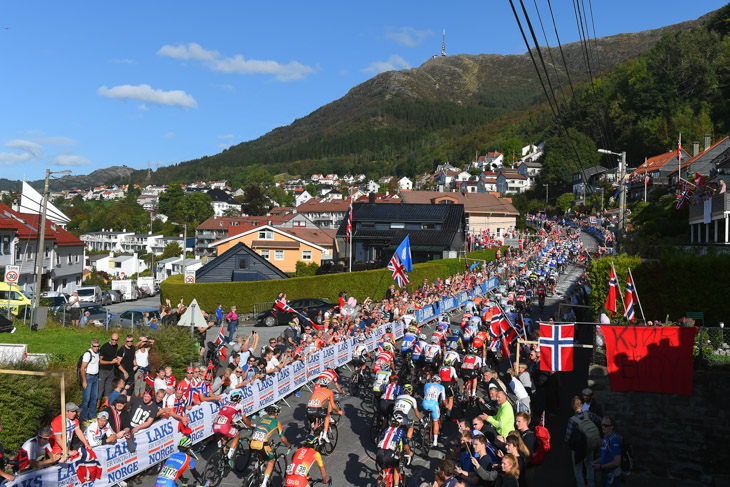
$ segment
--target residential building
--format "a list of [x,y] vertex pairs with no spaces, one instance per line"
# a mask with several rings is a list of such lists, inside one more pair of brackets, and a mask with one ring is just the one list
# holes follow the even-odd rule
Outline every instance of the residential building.
[[221,180],[219,181],[215,181],[209,182],[209,186],[211,189],[224,190],[226,189],[227,185],[227,181],[225,180]]
[[515,170],[510,170],[503,168],[498,171],[496,180],[497,190],[503,197],[510,194],[519,194],[528,190],[528,178],[519,173]]
[[369,180],[365,188],[368,194],[369,193],[378,193],[380,188],[380,185],[374,181],[373,180]]
[[230,210],[239,214],[241,213],[242,204],[236,201],[226,192],[220,189],[212,189],[206,192],[211,198],[211,204],[214,211],[214,215],[220,217],[225,216],[228,211]]
[[[183,262],[182,257],[172,257],[155,263],[155,279],[161,281],[166,279],[173,275],[182,274],[183,272]],[[202,260],[195,258],[187,258],[185,262],[185,271],[196,271],[202,267]]]
[[481,177],[477,183],[477,193],[483,193],[498,192],[497,187],[497,181],[496,177]]
[[590,167],[582,171],[573,174],[573,195],[584,195],[582,194],[590,195],[600,191],[597,189],[600,183],[614,183],[618,178],[617,173],[618,169],[608,169],[599,165]]
[[143,272],[148,268],[144,260],[140,259],[136,252],[131,255],[122,254],[118,255],[111,253],[95,261],[96,271],[103,271],[118,279],[129,278],[136,274]]
[[[648,158],[637,168],[629,175],[627,187],[628,197],[635,199],[643,199],[645,194],[649,194],[653,189],[660,188],[668,188],[670,180],[669,175],[680,166],[677,157],[677,151],[670,151],[665,153]],[[692,157],[683,149],[680,153],[681,161],[688,161]]]
[[288,278],[289,276],[284,272],[243,243],[239,242],[215,258],[205,264],[196,271],[196,283],[227,282],[246,282]]
[[479,169],[485,171],[495,171],[504,166],[504,154],[500,152],[487,152],[487,154],[483,156],[478,156],[476,161],[471,164],[471,167]]
[[535,187],[537,177],[539,176],[542,170],[542,164],[537,162],[527,161],[522,161],[517,167],[517,172],[527,178],[527,183],[529,188]]
[[479,183],[476,181],[465,181],[460,183],[459,187],[459,191],[462,193],[477,193],[479,188]]
[[398,186],[400,190],[412,190],[413,188],[413,182],[408,178],[404,176],[398,180]]
[[[730,137],[726,137],[712,145],[710,135],[706,135],[704,143],[705,150],[696,154],[687,161],[682,163],[681,170],[681,179],[690,179],[697,173],[707,176],[711,179],[717,174],[719,166],[724,165],[730,157]],[[670,186],[676,187],[677,183],[678,168],[675,166],[668,174]]]
[[324,229],[336,229],[344,219],[349,206],[349,200],[341,200],[328,202],[318,198],[313,198],[296,208],[297,212],[302,214],[314,223],[318,227]]
[[303,204],[312,199],[312,195],[310,195],[308,191],[304,189],[294,190],[294,207],[297,207]]
[[122,242],[126,237],[134,235],[134,232],[127,232],[126,229],[120,232],[113,231],[112,229],[95,232],[92,232],[80,235],[80,239],[86,244],[86,248],[92,251],[115,252],[123,252]]

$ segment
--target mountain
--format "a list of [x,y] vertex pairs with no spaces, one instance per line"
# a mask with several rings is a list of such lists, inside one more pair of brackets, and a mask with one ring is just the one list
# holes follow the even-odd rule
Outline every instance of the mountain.
[[[417,68],[382,73],[352,88],[345,96],[322,107],[287,126],[277,128],[257,139],[231,147],[221,153],[161,168],[150,175],[147,171],[134,171],[132,181],[161,183],[209,178],[226,178],[236,183],[245,179],[247,170],[261,167],[271,173],[286,172],[292,174],[314,172],[387,172],[410,175],[432,169],[435,161],[441,159],[458,161],[480,148],[465,143],[460,147],[454,147],[453,142],[488,124],[499,127],[512,122],[516,113],[527,113],[546,101],[529,52],[521,55],[463,54],[429,59]],[[568,75],[574,84],[585,82],[590,76],[609,72],[618,65],[646,53],[667,33],[686,31],[706,23],[713,15],[707,14],[699,19],[652,30],[611,36],[593,40],[589,42],[590,60],[586,61],[582,43],[565,44],[562,50],[541,48],[554,87],[567,85]],[[536,126],[533,130],[544,130],[545,126]]]
[[[96,170],[87,175],[67,175],[60,178],[51,178],[49,182],[49,187],[51,191],[61,191],[69,189],[87,189],[90,187],[103,185],[112,180],[123,181],[127,181],[135,170],[123,165],[121,166],[114,166]],[[20,182],[16,180],[9,180],[4,178],[0,178],[0,190],[10,190],[14,191],[20,188]],[[44,186],[44,179],[27,182],[41,193]]]

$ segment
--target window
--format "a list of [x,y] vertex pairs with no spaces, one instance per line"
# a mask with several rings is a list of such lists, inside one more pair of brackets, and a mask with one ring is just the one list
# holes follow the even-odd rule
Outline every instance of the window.
[[394,222],[390,224],[390,228],[393,229],[401,229],[405,227],[405,224],[401,222],[399,223]]
[[284,250],[275,250],[275,260],[284,260]]
[[19,245],[16,245],[16,261],[21,259],[21,250]]
[[44,253],[44,258],[48,258],[50,254],[50,247],[46,245]]
[[75,255],[75,262],[78,263],[80,262],[80,255],[81,254],[77,253]]
[[258,238],[262,240],[273,240],[273,232],[268,230],[260,230],[258,233]]
[[311,261],[312,259],[312,251],[310,250],[306,250],[302,251],[302,260],[305,261]]
[[270,260],[270,250],[266,249],[261,249],[260,252],[261,257],[262,257],[267,260]]
[[247,269],[247,258],[243,257],[240,257],[239,260],[238,265],[239,269]]
[[67,262],[68,264],[72,264],[72,256],[69,254],[67,257]]

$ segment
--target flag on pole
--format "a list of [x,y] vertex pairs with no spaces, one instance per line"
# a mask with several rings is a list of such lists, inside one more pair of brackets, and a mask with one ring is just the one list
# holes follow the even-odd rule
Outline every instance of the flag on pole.
[[[681,144],[681,132],[678,139],[677,156],[678,162],[681,162],[681,153],[682,149]],[[680,177],[681,179],[681,175],[680,173]]]
[[350,195],[350,202],[348,210],[347,222],[346,233],[346,242],[349,243],[352,236],[352,216],[353,212],[352,199],[352,195]]
[[638,301],[635,298],[635,293],[631,274],[629,273],[627,280],[624,302],[624,315],[629,323],[633,323],[635,319],[634,303]]
[[403,288],[407,286],[410,282],[404,266],[400,260],[397,253],[395,253],[388,264],[388,268],[391,272],[394,279],[399,288]]
[[224,329],[224,325],[222,325],[218,335],[217,336],[215,343],[215,344],[220,346],[220,345],[224,343],[225,339]]
[[407,235],[397,249],[396,252],[401,262],[404,266],[407,272],[411,272],[413,269],[412,264],[411,249],[408,235]]
[[540,354],[540,370],[559,372],[560,371],[569,371],[573,370],[574,330],[574,325],[560,325],[540,323],[540,336],[539,340]]
[[617,308],[616,304],[620,291],[613,264],[612,263],[610,274],[608,295],[605,302],[604,306],[606,310],[610,311],[612,316],[615,315]]
[[674,204],[675,209],[680,210],[685,206],[688,201],[692,198],[693,194],[692,189],[686,189],[679,195],[677,197]]

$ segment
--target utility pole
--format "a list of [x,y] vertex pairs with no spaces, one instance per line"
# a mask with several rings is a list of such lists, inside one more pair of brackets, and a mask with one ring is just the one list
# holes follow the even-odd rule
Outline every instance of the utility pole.
[[182,225],[184,230],[184,233],[182,247],[182,270],[183,280],[185,279],[186,267],[186,251],[187,229],[187,223],[170,222],[171,224],[179,226]]
[[545,203],[546,201],[546,207],[548,204],[549,186],[550,185],[546,183],[542,185],[546,188],[546,198]]
[[625,207],[626,193],[625,181],[626,169],[626,153],[625,151],[621,153],[620,174],[620,178],[619,182],[620,186],[620,190],[619,199],[620,197],[619,209],[620,213],[619,218],[619,224],[618,229],[622,239],[625,231],[626,224],[625,219]]

